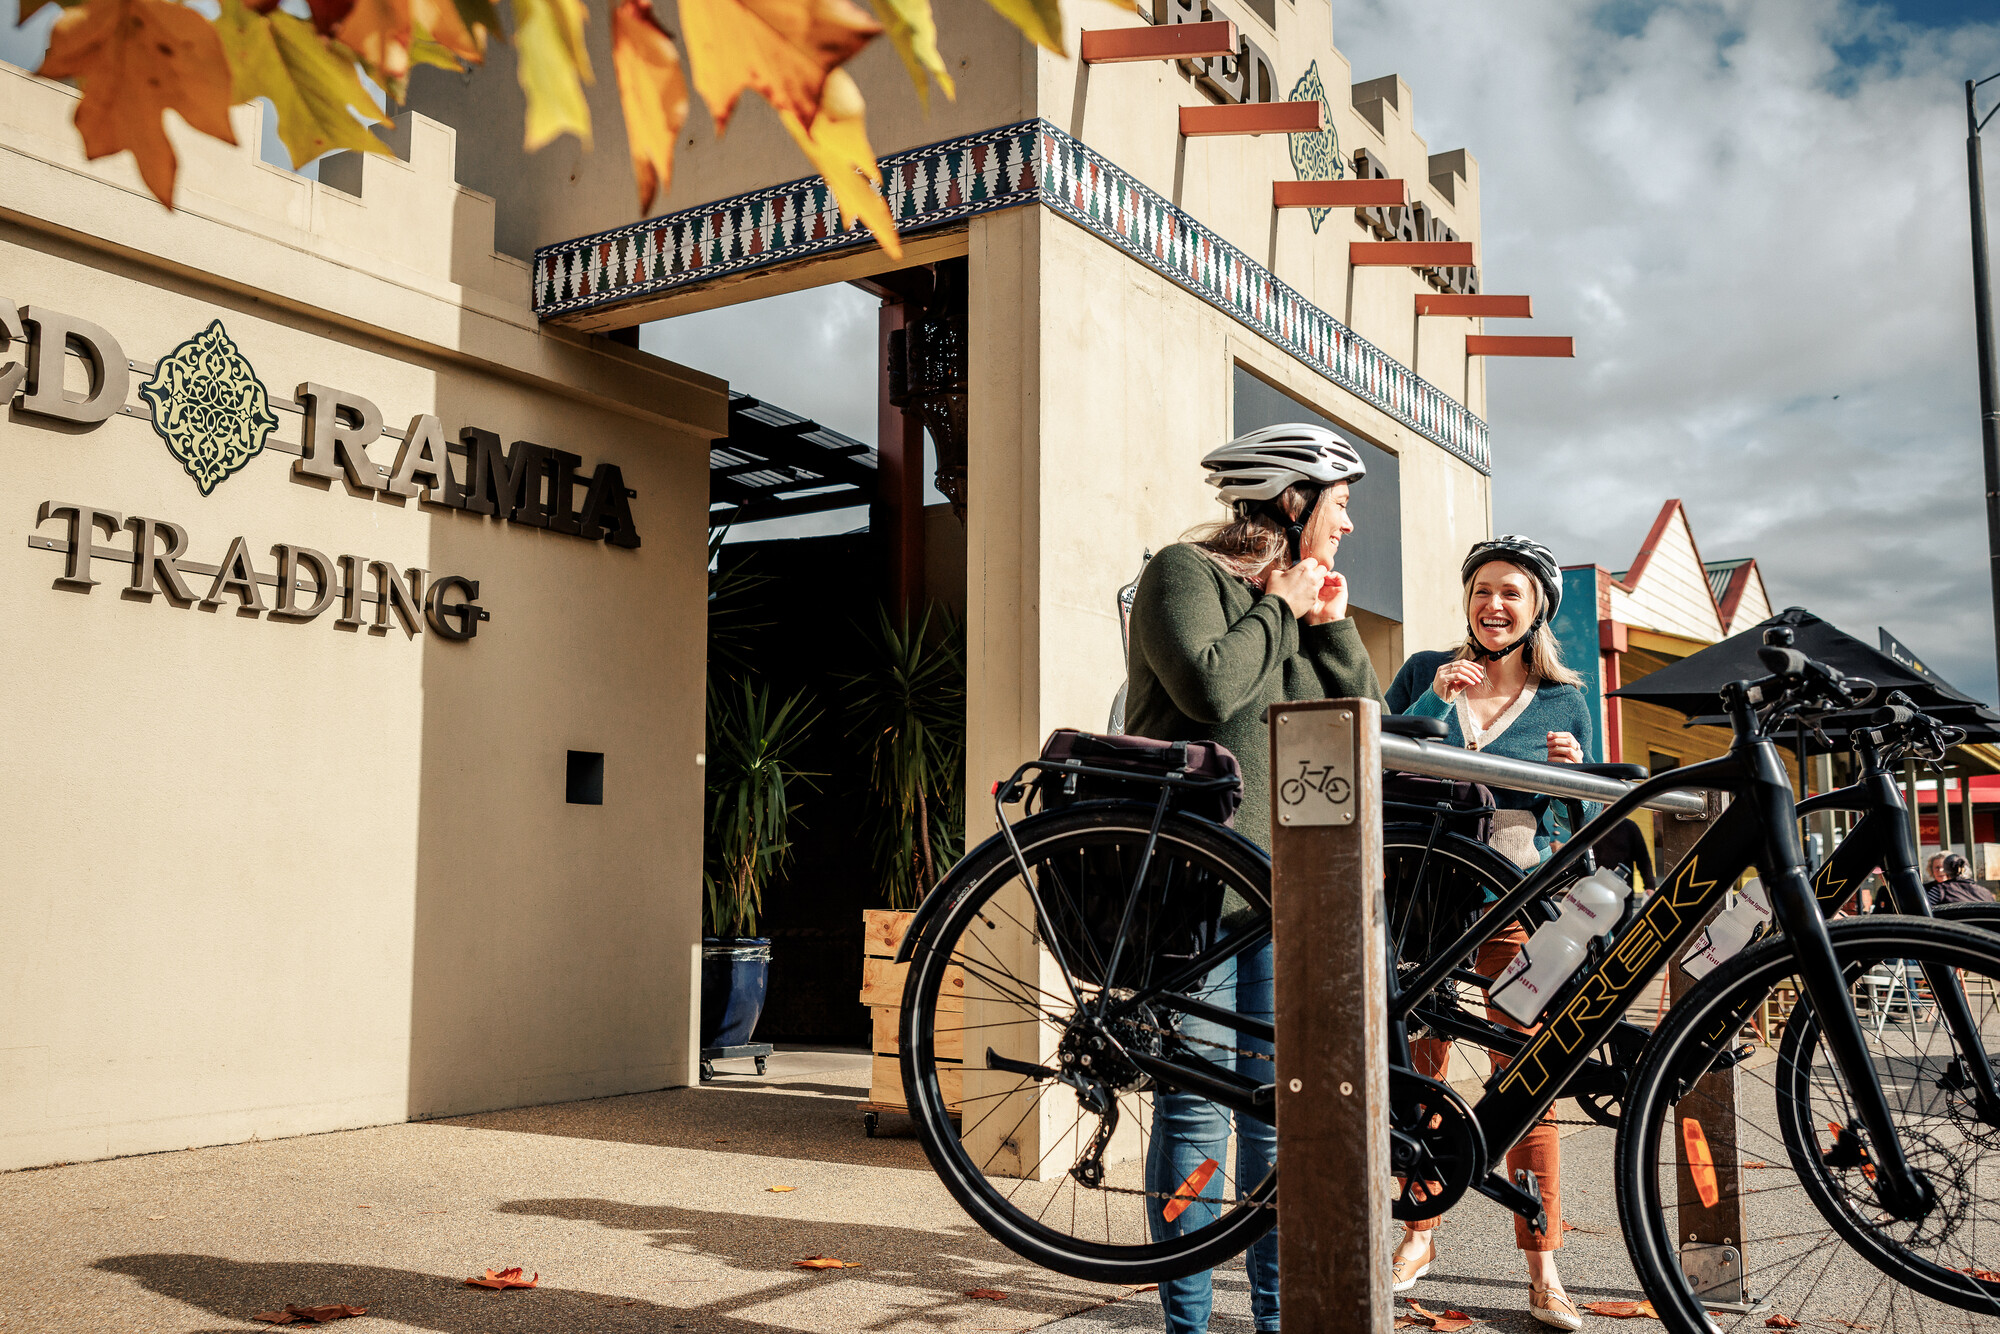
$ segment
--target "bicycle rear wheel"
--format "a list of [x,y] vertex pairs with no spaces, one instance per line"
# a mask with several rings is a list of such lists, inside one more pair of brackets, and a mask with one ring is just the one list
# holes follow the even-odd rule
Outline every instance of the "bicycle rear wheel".
[[[1884,917],[1839,921],[1828,926],[1838,960],[1856,985],[1872,990],[1877,1008],[1866,1020],[1874,1068],[1884,1087],[1904,1152],[1938,1192],[1938,1204],[1925,1219],[1897,1223],[1875,1202],[1865,1140],[1849,1107],[1845,1077],[1827,1058],[1810,1002],[1796,1003],[1777,1051],[1756,1053],[1736,1067],[1734,1105],[1693,1081],[1713,1033],[1729,1033],[1777,987],[1803,998],[1796,962],[1782,939],[1742,953],[1675,1002],[1660,1025],[1634,1077],[1617,1146],[1619,1211],[1627,1245],[1641,1282],[1669,1330],[1701,1334],[1709,1328],[1682,1264],[1681,1244],[1695,1237],[1737,1247],[1752,1295],[1804,1325],[1884,1331],[2000,1329],[2000,1282],[1989,1276],[2000,1263],[2000,1136],[1947,1087],[1954,1041],[1901,961],[1962,970],[1978,1031],[1989,1051],[2000,1050],[2000,940],[1970,928],[1921,919]],[[1769,1313],[1717,1312],[1712,1317],[1725,1330],[1765,1329]],[[1729,1217],[1740,1231],[1725,1238],[1711,1235]],[[1712,1171],[1686,1165],[1710,1154]],[[1889,977],[1887,990],[1860,979]]]
[[[1013,827],[1033,876],[1032,890],[1002,839],[994,837],[969,854],[934,892],[949,897],[911,956],[900,1029],[905,1097],[934,1170],[985,1231],[1038,1265],[1084,1279],[1125,1283],[1157,1282],[1213,1267],[1250,1247],[1276,1224],[1275,1132],[1270,1123],[1228,1105],[1247,1087],[1271,1086],[1269,866],[1258,848],[1220,825],[1174,815],[1165,820],[1132,913],[1124,909],[1152,827],[1150,807],[1096,802],[1022,820]],[[1233,1091],[1219,1100],[1214,1087],[1159,1074],[1161,1061],[1210,1074]],[[1064,979],[1064,964],[1079,986],[1081,1004]]]

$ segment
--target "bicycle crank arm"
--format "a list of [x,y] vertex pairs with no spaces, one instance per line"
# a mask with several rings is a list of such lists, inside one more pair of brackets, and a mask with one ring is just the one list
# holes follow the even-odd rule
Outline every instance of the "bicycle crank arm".
[[1039,1065],[1001,1056],[989,1047],[986,1053],[986,1068],[1025,1076],[1039,1080],[1057,1080],[1061,1078],[1058,1071]]
[[1525,1219],[1536,1232],[1545,1232],[1547,1227],[1547,1215],[1539,1190],[1538,1180],[1524,1168],[1521,1174],[1526,1187],[1509,1181],[1498,1173],[1490,1172],[1473,1184],[1475,1190]]

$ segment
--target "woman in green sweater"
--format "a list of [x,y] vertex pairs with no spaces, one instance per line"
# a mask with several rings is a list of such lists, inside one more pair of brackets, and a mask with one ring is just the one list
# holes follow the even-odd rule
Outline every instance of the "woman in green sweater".
[[[1379,684],[1348,610],[1348,580],[1332,569],[1340,542],[1354,527],[1346,512],[1350,489],[1366,472],[1355,445],[1323,426],[1283,425],[1252,432],[1210,453],[1202,462],[1231,517],[1197,530],[1147,564],[1132,607],[1126,724],[1133,734],[1168,740],[1212,740],[1227,746],[1242,764],[1243,802],[1235,820],[1238,831],[1267,849],[1270,841],[1267,705],[1287,700],[1348,696],[1380,698]],[[1208,1165],[1229,1162],[1229,1113],[1195,1094],[1157,1092],[1146,1169],[1147,1190],[1156,1194],[1148,1219],[1158,1240],[1214,1221],[1217,1200],[1253,1190],[1275,1160],[1275,1132],[1269,1124],[1238,1118],[1234,1180]],[[1203,983],[1216,1004],[1267,1020],[1273,1013],[1269,944],[1218,967]],[[1213,1302],[1210,1275],[1202,1273],[1159,1285],[1168,1334],[1204,1334]],[[1269,1045],[1191,1018],[1180,1030],[1209,1056],[1237,1047],[1239,1073],[1270,1080]],[[1276,1232],[1255,1243],[1247,1258],[1256,1330],[1279,1329]],[[1171,1221],[1163,1215],[1168,1196],[1190,1193],[1202,1197]]]
[[[1592,716],[1576,673],[1565,667],[1550,623],[1561,604],[1561,571],[1548,549],[1524,537],[1507,536],[1474,545],[1462,565],[1468,635],[1455,650],[1416,653],[1402,666],[1387,695],[1390,710],[1445,720],[1448,744],[1523,760],[1580,764],[1591,746]],[[1568,1331],[1581,1329],[1581,1316],[1562,1287],[1552,1254],[1562,1243],[1558,1129],[1546,1118],[1506,1154],[1509,1173],[1525,1169],[1536,1174],[1549,1226],[1544,1234],[1515,1219],[1516,1243],[1525,1254],[1530,1281],[1529,1311],[1539,1322]],[[1494,848],[1525,868],[1538,864],[1571,835],[1563,802],[1535,794],[1495,790]],[[1394,1291],[1410,1290],[1434,1262],[1437,1218],[1408,1224],[1392,1259]],[[1477,954],[1476,969],[1482,976],[1497,977],[1527,941],[1527,933],[1516,925],[1488,941]],[[1449,1043],[1431,1038],[1410,1044],[1419,1073],[1443,1079],[1449,1063]],[[1522,1027],[1491,1005],[1487,1013],[1494,1022]]]

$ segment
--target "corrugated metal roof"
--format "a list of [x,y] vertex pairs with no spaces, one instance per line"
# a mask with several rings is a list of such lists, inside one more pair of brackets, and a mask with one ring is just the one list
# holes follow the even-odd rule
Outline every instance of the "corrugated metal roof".
[[743,393],[730,392],[730,435],[711,442],[711,514],[714,522],[760,520],[870,504],[874,499],[878,460],[877,450],[805,417]]

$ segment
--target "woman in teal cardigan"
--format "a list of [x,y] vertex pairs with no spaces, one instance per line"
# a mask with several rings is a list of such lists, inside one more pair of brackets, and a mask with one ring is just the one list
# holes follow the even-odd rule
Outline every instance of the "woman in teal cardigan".
[[[1592,711],[1579,688],[1580,678],[1565,666],[1549,624],[1561,604],[1561,571],[1546,547],[1511,535],[1474,545],[1463,564],[1467,637],[1455,650],[1416,653],[1403,665],[1386,696],[1389,710],[1443,719],[1449,744],[1521,760],[1583,763],[1592,741]],[[1552,1254],[1562,1243],[1558,1127],[1547,1118],[1506,1154],[1509,1173],[1525,1168],[1536,1174],[1547,1213],[1547,1233],[1531,1231],[1525,1220],[1515,1219],[1516,1243],[1525,1254],[1530,1280],[1529,1311],[1540,1322],[1565,1330],[1581,1329],[1580,1315],[1561,1285]],[[1571,835],[1563,802],[1536,794],[1495,790],[1494,848],[1525,868],[1538,864]],[[1409,1224],[1393,1258],[1395,1291],[1408,1291],[1434,1262],[1438,1218]],[[1528,940],[1525,931],[1515,925],[1480,949],[1475,968],[1482,976],[1497,977]],[[1449,1043],[1426,1038],[1411,1043],[1418,1072],[1442,1079],[1449,1065]],[[1522,1027],[1491,1005],[1488,1017],[1511,1028]]]

